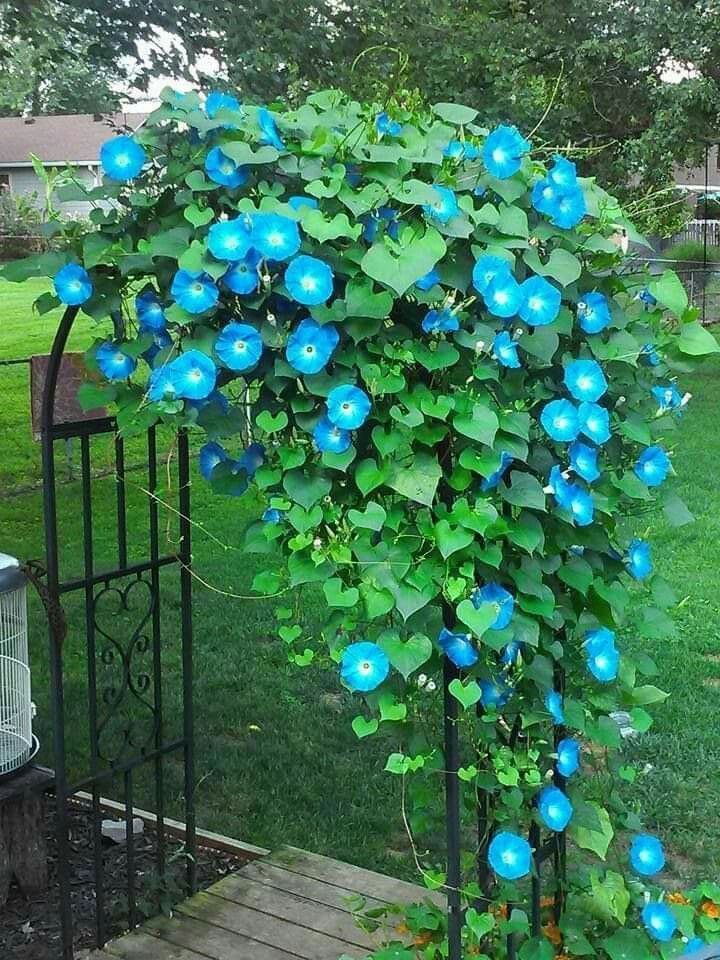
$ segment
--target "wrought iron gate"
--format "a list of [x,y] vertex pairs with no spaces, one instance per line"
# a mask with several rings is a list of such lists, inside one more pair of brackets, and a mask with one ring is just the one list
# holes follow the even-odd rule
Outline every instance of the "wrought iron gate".
[[[142,491],[147,500],[146,526],[148,537],[147,557],[129,560],[139,528],[128,523],[125,443],[112,417],[55,423],[55,402],[58,373],[69,334],[78,311],[72,307],[64,313],[52,347],[43,394],[41,427],[48,611],[50,623],[50,682],[56,780],[57,850],[63,960],[72,960],[74,919],[71,898],[72,849],[68,818],[71,800],[80,790],[91,794],[93,869],[95,888],[95,943],[101,947],[109,938],[109,907],[105,887],[105,854],[101,832],[103,790],[118,784],[125,808],[126,842],[126,924],[131,928],[140,920],[133,827],[134,790],[141,774],[150,773],[156,818],[155,865],[160,889],[168,868],[166,772],[173,754],[179,755],[183,768],[186,873],[183,893],[192,894],[196,890],[192,671],[191,566],[191,534],[188,435],[182,430],[177,439],[177,507],[170,505],[179,527],[178,550],[161,554],[158,489],[158,442],[154,426],[146,434],[147,482]],[[88,746],[86,774],[71,780],[67,755],[63,602],[73,594],[84,602],[84,648],[87,660]],[[54,455],[55,441],[78,438],[80,446],[80,502],[76,505],[82,514],[82,575],[68,578],[60,557],[68,535],[59,522]],[[100,437],[112,446],[115,472],[116,561],[106,570],[96,560],[95,542],[98,520],[93,511],[93,439]],[[180,643],[179,695],[182,711],[172,738],[164,711],[163,651]],[[163,639],[161,600],[161,570],[173,566],[179,571],[180,636]]]

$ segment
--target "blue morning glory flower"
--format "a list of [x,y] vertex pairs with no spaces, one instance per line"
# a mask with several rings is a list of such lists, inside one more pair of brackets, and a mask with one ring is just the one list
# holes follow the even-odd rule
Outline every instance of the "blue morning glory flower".
[[515,126],[499,125],[487,137],[483,145],[482,152],[483,161],[488,172],[493,176],[499,179],[505,179],[511,177],[520,169],[523,157],[531,148],[531,144],[523,137]]
[[260,140],[262,144],[266,144],[274,147],[279,151],[283,151],[286,149],[285,144],[280,136],[274,119],[270,112],[264,106],[258,110],[257,119],[261,132],[261,136]]
[[229,401],[220,390],[214,389],[204,398],[196,400],[187,399],[185,405],[185,409],[194,409],[199,411],[211,405],[217,406],[223,415],[228,413],[230,406]]
[[449,141],[443,152],[443,157],[458,161],[470,161],[476,159],[480,156],[480,152],[477,146],[470,142],[454,139]]
[[514,276],[508,270],[507,274],[498,273],[488,285],[483,295],[489,313],[494,316],[506,319],[516,315],[522,307],[524,300],[523,288],[517,282]]
[[239,372],[247,371],[257,364],[263,352],[263,342],[257,329],[249,325],[236,322],[229,322],[219,333],[215,342],[214,348],[217,355],[229,369]]
[[685,947],[681,956],[685,957],[700,949],[705,946],[705,942],[700,936],[696,936],[690,939],[689,939]]
[[661,871],[665,865],[665,856],[663,846],[660,840],[656,836],[645,834],[639,834],[634,837],[629,854],[630,862],[635,872],[643,876],[651,876]]
[[619,653],[615,646],[615,633],[607,628],[598,628],[586,634],[584,643],[587,659],[588,670],[600,682],[607,683],[616,679],[619,666]]
[[347,451],[351,445],[352,439],[350,431],[341,428],[336,425],[326,416],[318,421],[313,432],[313,437],[318,450],[323,453],[327,452],[339,454]]
[[481,491],[486,492],[497,487],[499,483],[509,468],[513,461],[513,457],[508,453],[504,451],[501,454],[501,462],[499,468],[481,482]]
[[501,630],[508,626],[512,618],[515,601],[513,595],[498,583],[490,582],[474,592],[472,598],[472,602],[477,609],[484,603],[493,603],[498,605],[498,613],[490,628],[496,630]]
[[158,353],[162,350],[172,345],[172,339],[165,329],[153,332],[152,341],[148,347],[143,351],[141,355],[149,365],[152,365]]
[[639,294],[638,297],[645,306],[646,311],[650,307],[657,305],[657,299],[647,288],[643,288]]
[[238,461],[238,465],[246,471],[249,477],[253,476],[259,467],[263,465],[265,461],[265,448],[261,443],[253,442],[242,453]]
[[166,320],[163,309],[155,290],[145,290],[136,296],[135,301],[135,306],[139,324],[141,330],[154,332],[164,330],[166,325]]
[[237,164],[232,158],[223,153],[221,147],[215,147],[208,152],[205,161],[205,170],[210,180],[220,185],[233,189],[237,188],[245,184],[248,178],[248,167]]
[[563,475],[561,467],[556,464],[551,469],[548,482],[550,490],[554,496],[558,505],[563,509],[570,509],[570,506],[574,485],[569,483]]
[[671,940],[678,927],[673,913],[669,906],[663,902],[651,902],[646,904],[641,913],[642,920],[649,935],[655,940],[661,942],[667,942]]
[[367,641],[362,641],[351,644],[344,650],[341,660],[341,677],[352,691],[368,692],[377,688],[387,677],[390,669],[390,665],[387,655],[377,644]]
[[569,494],[569,502],[568,507],[572,513],[574,522],[579,526],[587,526],[592,523],[594,515],[594,503],[591,495],[576,484],[571,484]]
[[400,215],[398,211],[391,207],[387,206],[381,206],[376,212],[378,217],[386,223],[386,233],[392,239],[397,240],[399,235],[400,221]]
[[279,524],[285,519],[285,512],[275,508],[267,508],[262,515],[261,521],[272,524]]
[[191,349],[177,356],[168,366],[168,370],[172,377],[174,383],[177,396],[191,400],[198,400],[206,398],[214,389],[216,384],[216,368],[212,359],[206,354],[196,349]]
[[296,211],[300,211],[305,208],[314,209],[319,209],[319,202],[316,198],[302,195],[288,197],[287,202],[290,207]]
[[438,643],[448,658],[459,668],[467,668],[475,664],[478,659],[478,653],[469,635],[464,633],[454,633],[442,627],[438,639]]
[[423,204],[423,210],[426,216],[443,224],[447,223],[460,212],[455,194],[450,188],[442,186],[438,184],[432,184],[433,188],[438,195],[438,199],[429,204]]
[[508,831],[499,831],[493,837],[488,848],[488,862],[495,873],[504,880],[517,880],[529,874],[531,869],[532,855],[532,850],[529,844],[523,837]]
[[675,411],[682,412],[683,405],[683,397],[679,392],[675,384],[673,383],[664,386],[657,386],[652,388],[652,393],[658,403],[658,414],[663,414],[670,411]]
[[452,332],[459,329],[459,321],[457,313],[447,306],[440,309],[430,309],[426,314],[422,321],[422,328],[424,332],[429,333]]
[[380,219],[377,212],[369,212],[359,217],[359,222],[363,225],[362,238],[368,243],[373,243],[377,237],[380,227]]
[[422,291],[427,291],[440,282],[440,277],[436,269],[432,268],[427,274],[415,281],[415,286]]
[[544,704],[546,709],[550,715],[555,725],[564,725],[565,719],[562,702],[562,698],[559,692],[551,690],[545,695]]
[[576,166],[573,162],[562,156],[556,154],[553,158],[553,166],[548,170],[547,179],[561,191],[566,191],[574,188],[578,185]]
[[507,276],[511,274],[511,265],[509,261],[503,258],[489,254],[483,254],[476,262],[473,268],[473,284],[476,290],[484,295],[493,281],[500,276]]
[[144,149],[130,136],[114,136],[102,144],[100,151],[100,162],[104,173],[113,180],[126,182],[138,176],[147,159]]
[[171,286],[171,294],[180,306],[189,313],[198,314],[210,309],[217,304],[219,297],[219,291],[213,279],[208,274],[180,269],[175,273]]
[[215,258],[232,262],[242,260],[248,253],[251,247],[251,229],[246,216],[242,215],[233,219],[220,221],[210,227],[208,235],[208,249]]
[[273,260],[285,260],[295,255],[300,248],[301,240],[297,222],[287,217],[278,214],[266,213],[258,213],[253,216],[251,239],[252,246],[266,257]]
[[316,374],[324,368],[330,359],[339,341],[339,335],[335,326],[331,324],[320,325],[310,318],[301,321],[297,328],[290,335],[286,349],[286,359],[293,368],[303,374]]
[[262,257],[258,251],[250,249],[244,258],[233,262],[228,270],[221,278],[223,285],[236,294],[243,295],[254,293],[258,288],[260,280],[259,267]]
[[402,124],[390,118],[387,112],[383,111],[375,118],[375,129],[380,136],[387,135],[395,137],[399,136],[402,130]]
[[291,295],[297,302],[309,306],[319,305],[325,303],[332,293],[334,276],[331,267],[320,259],[305,255],[300,255],[291,261],[285,272],[285,285]]
[[61,302],[69,306],[77,306],[83,304],[93,295],[93,284],[87,271],[77,263],[68,263],[55,274],[53,281],[55,292]]
[[521,286],[523,300],[518,311],[521,318],[528,324],[532,326],[543,326],[553,323],[558,316],[561,304],[561,291],[542,276],[533,276],[524,281]]
[[581,401],[597,401],[606,393],[608,385],[606,378],[600,365],[594,360],[581,358],[571,362],[565,367],[564,382],[574,399]]
[[175,379],[168,365],[166,364],[152,370],[147,387],[147,397],[149,401],[156,402],[175,399],[177,393]]
[[578,741],[572,738],[563,738],[557,745],[557,754],[556,769],[561,776],[568,778],[578,771],[580,764],[580,745]]
[[551,830],[558,832],[565,830],[573,815],[573,807],[570,801],[563,791],[555,786],[545,786],[538,795],[538,810],[543,823]]
[[627,557],[625,562],[629,573],[637,580],[643,580],[652,574],[653,570],[653,566],[651,558],[651,548],[649,542],[637,538],[632,540],[628,547]]
[[546,177],[535,182],[532,188],[531,195],[531,201],[535,210],[546,215],[551,216],[557,210],[557,206],[561,195],[559,188]]
[[359,428],[366,420],[371,408],[370,399],[362,389],[351,385],[340,385],[331,390],[327,398],[327,417],[335,425],[345,430],[351,430]]
[[490,679],[481,678],[477,681],[481,691],[480,703],[486,708],[492,708],[501,709],[508,702],[514,691],[514,687],[510,684],[502,677],[494,677]]
[[227,453],[223,447],[215,441],[211,441],[204,444],[199,451],[199,459],[200,473],[205,480],[209,480],[215,467],[221,462],[226,461],[228,457]]
[[554,440],[568,442],[576,439],[580,429],[580,422],[577,409],[573,403],[565,399],[557,399],[546,404],[543,408],[540,419],[543,427],[547,434]]
[[137,365],[136,359],[123,352],[119,346],[109,341],[105,341],[97,348],[95,356],[98,367],[106,379],[113,381],[126,379],[133,373]]
[[217,91],[213,91],[207,95],[205,103],[205,110],[207,117],[213,120],[221,109],[226,109],[239,111],[241,108],[239,101],[233,95]]
[[521,363],[518,357],[518,344],[512,337],[508,331],[501,331],[495,337],[493,341],[492,352],[493,357],[503,366],[511,368],[521,368]]
[[574,472],[588,483],[591,483],[600,476],[600,471],[597,464],[598,450],[576,439],[569,448],[568,452],[570,460],[570,467]]
[[634,465],[634,472],[648,487],[660,486],[666,478],[670,469],[670,461],[665,451],[659,445],[653,445],[645,449]]
[[507,667],[516,666],[522,654],[524,646],[523,642],[516,640],[511,640],[502,650],[500,658],[500,663]]
[[581,329],[588,334],[597,334],[607,327],[611,319],[609,304],[605,296],[599,292],[591,292],[582,296],[577,306],[578,319]]
[[586,401],[581,403],[578,410],[579,424],[579,431],[596,444],[601,445],[608,441],[611,435],[609,420],[609,413],[607,409],[596,403]]
[[578,225],[587,212],[587,206],[583,192],[579,186],[574,189],[559,193],[556,202],[550,212],[550,223],[562,229],[571,229]]

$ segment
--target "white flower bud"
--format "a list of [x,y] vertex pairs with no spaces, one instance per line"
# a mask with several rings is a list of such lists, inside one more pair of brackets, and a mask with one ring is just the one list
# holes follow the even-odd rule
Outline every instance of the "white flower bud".
[[436,684],[433,680],[429,680],[425,687],[425,690],[430,693],[434,692],[437,688]]
[[425,674],[420,674],[417,679],[417,683],[419,687],[423,687],[427,682],[428,678]]
[[322,546],[322,541],[320,537],[316,537],[313,541],[313,545],[314,549],[319,550]]

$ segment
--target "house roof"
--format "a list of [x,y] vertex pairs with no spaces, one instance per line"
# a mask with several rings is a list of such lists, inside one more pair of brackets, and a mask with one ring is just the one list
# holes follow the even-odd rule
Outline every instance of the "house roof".
[[112,135],[113,129],[122,128],[137,129],[148,115],[143,113],[113,113],[105,114],[49,115],[50,116],[0,118],[0,166],[30,166],[30,153],[38,157],[46,164],[60,164],[68,162],[79,164],[97,163],[101,145]]

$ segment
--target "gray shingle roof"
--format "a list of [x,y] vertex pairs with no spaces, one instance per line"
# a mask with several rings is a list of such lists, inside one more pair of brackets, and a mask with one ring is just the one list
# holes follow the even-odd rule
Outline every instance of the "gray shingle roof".
[[86,114],[41,116],[29,118],[16,117],[0,118],[0,167],[28,163],[30,152],[46,163],[80,163],[97,162],[101,144],[113,134],[113,126],[134,129],[141,125],[147,115],[143,113],[116,113],[100,115]]

